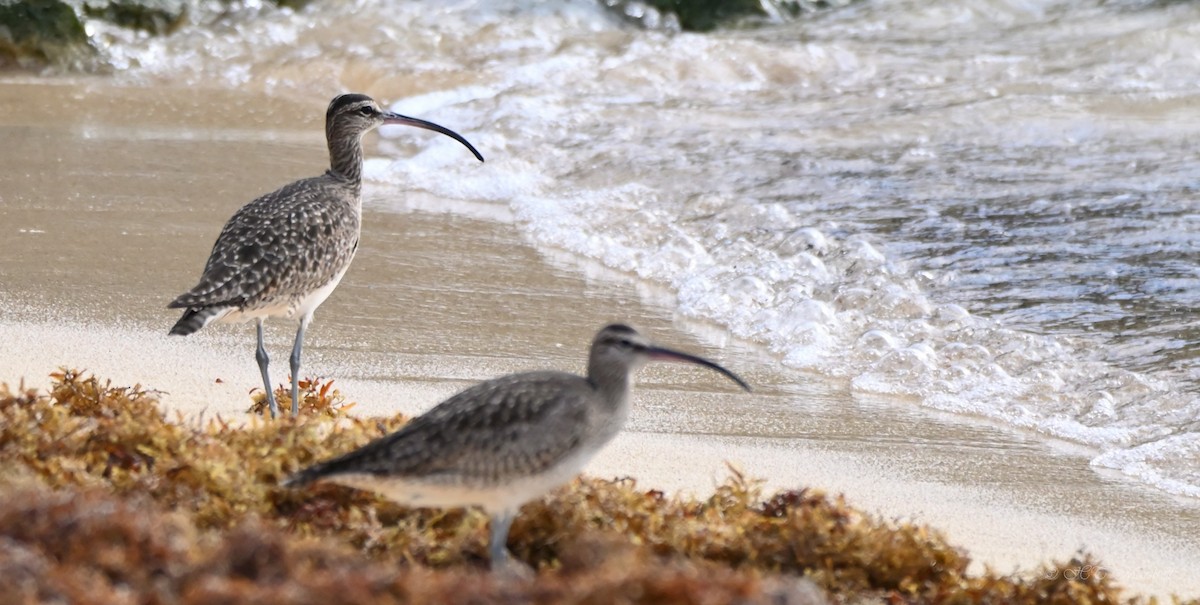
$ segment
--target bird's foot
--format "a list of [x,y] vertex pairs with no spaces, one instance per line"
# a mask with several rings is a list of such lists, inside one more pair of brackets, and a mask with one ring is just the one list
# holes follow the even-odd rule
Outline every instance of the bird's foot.
[[493,560],[491,567],[492,571],[497,577],[514,581],[529,581],[534,579],[536,575],[535,570],[530,566],[524,562],[511,556],[510,554],[506,553],[507,556],[502,557],[497,560]]

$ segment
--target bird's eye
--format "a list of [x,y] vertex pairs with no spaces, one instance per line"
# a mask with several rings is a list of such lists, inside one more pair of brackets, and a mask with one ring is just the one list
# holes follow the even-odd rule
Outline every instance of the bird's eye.
[[363,106],[359,111],[360,114],[364,116],[372,116],[374,113],[374,109],[369,106]]
[[630,349],[634,347],[633,342],[627,339],[622,339],[618,341],[618,346],[624,349]]

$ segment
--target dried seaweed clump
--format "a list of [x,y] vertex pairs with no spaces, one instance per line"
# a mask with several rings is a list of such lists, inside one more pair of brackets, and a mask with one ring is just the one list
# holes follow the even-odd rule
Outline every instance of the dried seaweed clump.
[[[0,390],[0,467],[11,473],[32,474],[50,488],[104,486],[117,494],[147,496],[169,509],[188,510],[200,528],[231,526],[250,514],[274,516],[274,494],[280,480],[304,465],[362,445],[404,423],[402,416],[380,419],[333,418],[319,410],[297,419],[232,424],[219,418],[201,424],[167,419],[154,393],[138,387],[117,387],[71,369],[55,373],[48,397],[29,390],[13,395]],[[365,495],[347,493],[345,505],[349,508],[374,501]]]
[[[300,405],[299,409],[301,414],[310,415],[318,414],[336,418],[344,414],[356,404],[347,401],[340,391],[332,388],[334,382],[330,380],[323,383],[311,378],[298,380]],[[264,391],[256,389],[253,398],[253,405],[246,411],[264,418],[269,417],[269,405]],[[291,410],[291,397],[290,390],[280,388],[275,391],[277,404],[280,410]]]
[[1071,573],[1099,563],[1085,555],[1023,575],[968,574],[968,557],[936,531],[923,526],[882,521],[816,489],[785,491],[764,498],[760,484],[735,472],[709,499],[671,498],[627,480],[611,481],[583,478],[524,508],[513,526],[508,544],[516,556],[541,571],[532,582],[516,583],[486,573],[486,517],[475,511],[406,509],[354,490],[321,484],[302,491],[278,488],[279,480],[311,462],[350,450],[403,424],[403,418],[363,419],[336,413],[347,406],[329,382],[306,381],[304,415],[265,422],[252,415],[237,425],[218,418],[204,423],[167,419],[151,390],[117,387],[73,370],[56,373],[48,395],[0,385],[0,595],[21,595],[13,603],[333,603],[514,602],[547,603],[821,603],[828,596],[841,603],[1130,603],[1107,575]]
[[715,562],[727,568],[808,578],[840,599],[851,601],[869,595],[890,603],[1036,603],[1075,604],[1134,603],[1138,599],[1123,599],[1111,577],[1101,574],[1075,574],[1072,570],[1101,568],[1090,555],[1048,565],[1028,575],[969,574],[967,554],[949,544],[940,532],[915,524],[886,522],[848,506],[843,497],[832,498],[817,490],[783,491],[763,500],[759,481],[749,481],[737,471],[711,498],[700,501],[666,498],[661,492],[637,490],[632,481],[616,482],[585,480],[525,508],[513,527],[510,543],[521,558],[548,562],[572,556],[560,550],[570,546],[569,536],[589,532],[604,532],[643,545],[659,555]]
[[280,529],[250,519],[218,534],[204,535],[183,516],[166,513],[145,498],[120,498],[100,490],[64,491],[30,488],[0,494],[0,591],[12,605],[54,602],[101,604],[176,603],[182,605],[340,603],[547,603],[789,603],[798,605],[824,603],[822,593],[803,581],[761,578],[705,564],[667,562],[626,546],[583,544],[583,549],[607,549],[615,554],[582,571],[543,575],[533,582],[515,582],[469,567],[436,570],[364,560],[359,553],[342,545],[297,539]]

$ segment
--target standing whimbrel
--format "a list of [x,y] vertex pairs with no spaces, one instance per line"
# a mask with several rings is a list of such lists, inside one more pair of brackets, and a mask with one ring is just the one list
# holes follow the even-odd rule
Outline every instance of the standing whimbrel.
[[303,335],[316,308],[330,295],[350,265],[358,245],[360,232],[363,152],[361,140],[365,133],[383,124],[401,124],[427,129],[450,136],[466,146],[479,161],[484,159],[473,146],[457,133],[430,122],[383,111],[373,99],[361,94],[341,94],[332,100],[326,112],[326,132],[331,168],[321,176],[299,180],[252,201],[237,211],[221,230],[198,284],[171,302],[167,307],[187,309],[169,333],[181,335],[191,334],[213,321],[246,321],[252,319],[257,322],[257,358],[272,418],[278,411],[268,371],[268,359],[263,340],[263,320],[268,317],[299,317],[299,324],[290,360],[292,413],[298,414],[298,382]]
[[749,386],[730,371],[708,360],[654,345],[630,327],[614,323],[598,331],[591,346],[586,377],[563,372],[545,371],[514,374],[485,381],[456,394],[394,432],[340,457],[311,466],[288,479],[286,485],[297,486],[323,480],[377,492],[400,503],[413,506],[446,508],[479,505],[491,516],[489,553],[494,567],[508,564],[507,534],[519,506],[574,478],[597,451],[616,435],[628,417],[633,372],[650,360],[671,360],[698,364],[714,369],[749,391]]

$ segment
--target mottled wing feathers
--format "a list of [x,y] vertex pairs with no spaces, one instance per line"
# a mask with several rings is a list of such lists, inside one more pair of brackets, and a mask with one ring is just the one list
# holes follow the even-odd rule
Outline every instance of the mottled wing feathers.
[[292,301],[330,282],[350,263],[358,240],[359,224],[356,198],[339,183],[325,176],[298,181],[257,199],[243,207],[227,222],[214,245],[203,274],[197,285],[170,303],[171,308],[235,307],[245,309]]
[[440,474],[456,482],[494,484],[511,477],[531,475],[549,469],[577,450],[588,432],[589,410],[588,399],[596,396],[590,384],[582,377],[558,372],[536,372],[506,376],[478,384],[448,399],[396,432],[343,456],[309,468],[295,476],[289,483],[300,484],[342,473],[364,473],[403,478],[410,477],[436,481]]

